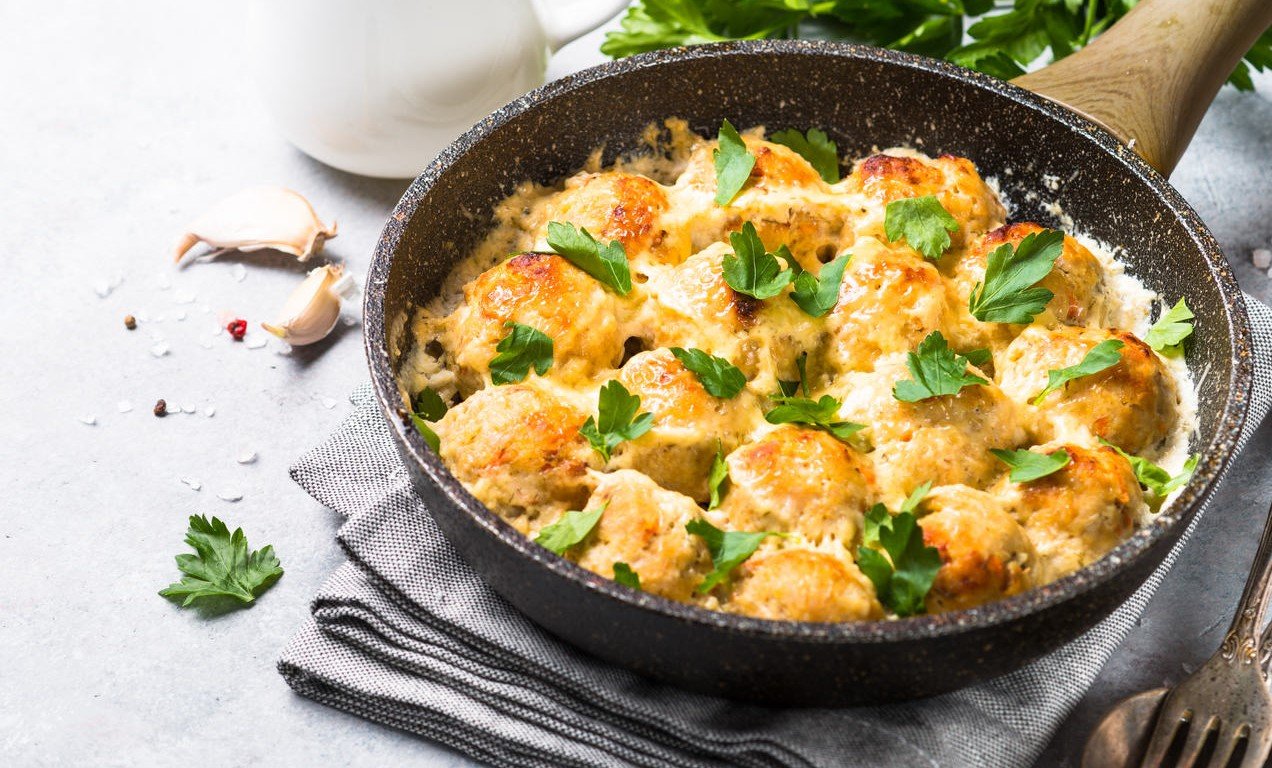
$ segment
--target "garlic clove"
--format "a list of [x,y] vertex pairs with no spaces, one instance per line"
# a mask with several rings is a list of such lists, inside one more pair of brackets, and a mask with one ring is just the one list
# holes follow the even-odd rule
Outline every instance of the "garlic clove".
[[294,346],[310,344],[325,338],[335,325],[339,317],[342,299],[352,295],[356,287],[352,277],[344,274],[342,266],[336,265],[327,265],[313,270],[287,300],[276,323],[262,323],[263,328]]
[[296,192],[280,187],[247,189],[220,201],[193,222],[174,247],[174,261],[178,261],[200,241],[216,249],[249,252],[272,249],[287,253],[304,262],[321,250],[325,241],[338,235],[335,221],[329,227],[323,224],[308,201]]

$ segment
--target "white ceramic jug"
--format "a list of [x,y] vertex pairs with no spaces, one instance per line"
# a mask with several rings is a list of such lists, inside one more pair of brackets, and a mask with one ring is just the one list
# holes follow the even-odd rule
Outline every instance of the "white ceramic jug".
[[249,14],[249,39],[262,96],[285,136],[305,153],[336,168],[362,175],[392,178],[414,177],[443,147],[491,111],[542,83],[549,53],[606,21],[627,4],[627,0],[253,0]]

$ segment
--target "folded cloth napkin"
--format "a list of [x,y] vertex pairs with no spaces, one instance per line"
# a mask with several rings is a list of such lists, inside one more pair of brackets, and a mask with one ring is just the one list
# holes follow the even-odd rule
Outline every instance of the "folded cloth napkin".
[[[332,437],[297,461],[291,476],[317,500],[348,517],[337,535],[350,560],[331,576],[312,603],[312,616],[283,651],[278,668],[296,692],[337,708],[422,735],[485,762],[502,766],[842,766],[1029,766],[1131,628],[1191,533],[1192,528],[1133,597],[1088,633],[1018,672],[942,696],[898,705],[835,709],[777,709],[738,704],[655,683],[585,655],[542,631],[487,587],[448,543],[415,493],[367,384],[353,394],[356,410]],[[1244,445],[1272,404],[1272,310],[1249,298],[1256,343],[1255,395],[1240,445]]]

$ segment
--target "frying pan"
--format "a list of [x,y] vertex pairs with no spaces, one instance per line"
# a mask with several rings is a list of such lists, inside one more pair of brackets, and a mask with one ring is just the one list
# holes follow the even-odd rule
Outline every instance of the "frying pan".
[[[653,52],[596,67],[548,84],[493,113],[440,154],[410,186],[382,232],[368,279],[365,344],[377,396],[420,497],[452,543],[493,588],[548,631],[604,660],[689,689],[768,704],[845,705],[932,695],[1008,672],[1080,635],[1122,603],[1161,562],[1210,493],[1228,461],[1245,416],[1252,378],[1250,329],[1241,293],[1218,245],[1195,213],[1166,180],[1208,104],[1243,51],[1272,21],[1272,2],[1257,0],[1146,0],[1089,48],[1012,85],[939,61],[876,48],[811,41],[750,41]],[[403,314],[436,294],[446,273],[489,231],[493,206],[527,178],[549,183],[579,170],[594,147],[603,146],[605,161],[638,149],[643,127],[671,116],[685,118],[696,131],[712,136],[724,117],[736,125],[825,129],[849,157],[867,155],[873,147],[903,145],[973,158],[984,175],[998,177],[1013,218],[1058,226],[1054,200],[1082,231],[1122,247],[1129,270],[1167,299],[1184,296],[1198,319],[1186,360],[1199,379],[1199,428],[1192,448],[1202,455],[1196,473],[1173,504],[1098,562],[1070,576],[1020,595],[969,610],[890,621],[828,624],[772,621],[714,612],[621,587],[535,545],[484,507],[451,475],[414,430],[395,415],[402,406],[395,371],[412,341],[404,332]]]

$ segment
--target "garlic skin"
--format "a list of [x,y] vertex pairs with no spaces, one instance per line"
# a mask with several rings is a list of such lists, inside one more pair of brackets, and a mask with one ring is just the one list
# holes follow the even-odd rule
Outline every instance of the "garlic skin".
[[308,345],[325,338],[335,325],[340,315],[341,299],[350,297],[356,288],[351,276],[345,275],[340,265],[327,265],[311,271],[306,278],[291,294],[280,313],[280,319],[274,323],[261,323],[264,329],[294,346]]
[[325,241],[337,236],[337,224],[324,225],[308,201],[301,195],[289,189],[278,187],[265,187],[245,190],[220,201],[195,220],[173,248],[174,260],[179,262],[197,243],[204,242],[218,251],[235,250],[246,252],[273,249],[292,255],[303,263],[321,250]]

